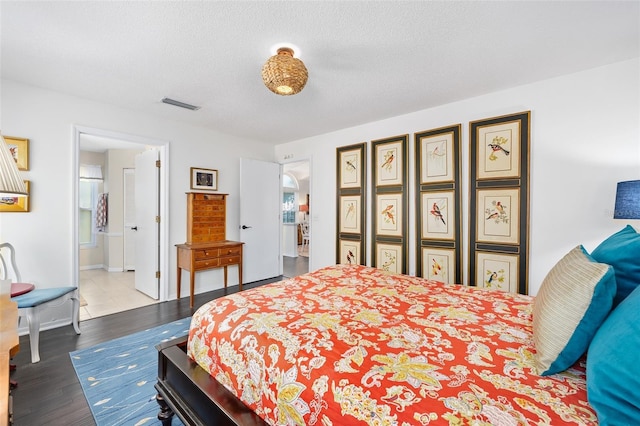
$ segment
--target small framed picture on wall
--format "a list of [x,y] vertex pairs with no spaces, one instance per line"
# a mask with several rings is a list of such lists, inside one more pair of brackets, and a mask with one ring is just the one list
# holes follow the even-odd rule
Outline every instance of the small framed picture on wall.
[[518,255],[514,255],[498,253],[484,252],[477,251],[476,254],[476,262],[477,266],[476,271],[476,286],[488,289],[517,293],[518,291],[518,267],[519,269]]
[[340,233],[348,233],[361,234],[361,209],[362,207],[361,202],[362,196],[359,195],[340,196]]
[[0,197],[0,212],[30,212],[30,198],[31,188],[30,181],[26,180],[24,181],[27,192],[27,196],[16,197],[10,196]]
[[423,277],[432,280],[453,284],[455,279],[455,249],[443,249],[428,247],[422,247],[422,265]]
[[402,244],[378,243],[377,242],[375,255],[376,257],[376,267],[384,270],[388,272],[400,274],[403,273],[403,266],[404,262],[403,253],[403,248]]
[[361,144],[359,145],[352,145],[352,150],[347,147],[342,149],[338,149],[338,165],[339,189],[350,188],[359,188],[363,186],[364,178],[364,166],[363,161],[365,145]]
[[191,183],[191,189],[198,190],[202,190],[217,191],[218,187],[218,171],[216,170],[199,168],[191,167],[191,175],[190,179]]
[[519,244],[520,238],[519,229],[520,188],[508,189],[485,189],[477,191],[477,240],[484,242],[504,243],[509,244]]
[[339,243],[339,247],[340,253],[339,252],[340,264],[358,265],[362,263],[361,254],[361,242],[353,240],[347,240],[341,239]]

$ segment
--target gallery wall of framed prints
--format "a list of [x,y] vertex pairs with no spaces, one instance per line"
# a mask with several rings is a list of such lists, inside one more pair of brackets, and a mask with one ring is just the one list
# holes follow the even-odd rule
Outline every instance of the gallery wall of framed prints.
[[469,124],[470,140],[470,196],[469,215],[470,219],[469,256],[469,281],[480,287],[527,294],[528,290],[529,164],[530,126],[530,110],[514,114],[474,121]]
[[[526,111],[469,122],[469,141],[462,142],[462,123],[415,132],[413,157],[409,156],[409,134],[370,141],[371,165],[371,200],[367,202],[367,142],[337,148],[337,224],[336,263],[367,264],[367,239],[371,240],[369,265],[394,273],[409,274],[409,175],[410,161],[414,165],[415,201],[413,218],[415,227],[415,275],[451,284],[463,284],[524,294],[528,292],[529,190],[529,178],[531,111]],[[468,173],[464,174],[462,168],[463,143],[468,143]],[[469,197],[468,211],[463,211],[462,197]]]
[[372,141],[372,179],[373,185],[372,216],[372,266],[396,273],[408,274],[408,138],[408,134],[394,137]]
[[361,143],[337,148],[337,192],[337,232],[336,263],[366,265],[366,143]]
[[416,274],[422,277],[447,283],[462,283],[462,237],[461,228],[462,224],[461,205],[461,155],[460,151],[461,123],[451,126],[419,132],[414,134],[415,148],[416,206],[416,239],[417,243],[416,264]]

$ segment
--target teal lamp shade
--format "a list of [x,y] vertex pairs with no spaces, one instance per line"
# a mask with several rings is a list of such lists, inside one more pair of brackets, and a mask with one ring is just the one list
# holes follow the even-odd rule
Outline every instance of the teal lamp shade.
[[614,219],[640,219],[640,180],[636,180],[632,181],[626,181],[617,183],[617,188],[614,215]]

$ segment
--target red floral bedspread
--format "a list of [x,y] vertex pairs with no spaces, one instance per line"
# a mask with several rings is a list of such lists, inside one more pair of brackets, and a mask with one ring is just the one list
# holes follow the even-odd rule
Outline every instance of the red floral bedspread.
[[544,377],[536,375],[533,359],[531,316],[532,297],[446,284],[403,275],[392,275],[370,267],[339,265],[322,269],[309,274],[213,300],[199,309],[193,316],[188,345],[188,355],[271,425],[412,425],[445,424],[454,425],[597,424],[595,413],[587,403],[584,367],[584,359],[562,374]]

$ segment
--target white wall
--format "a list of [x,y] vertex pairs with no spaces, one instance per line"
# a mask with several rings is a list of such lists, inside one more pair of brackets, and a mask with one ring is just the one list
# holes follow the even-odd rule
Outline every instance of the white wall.
[[[311,270],[335,263],[336,205],[335,195],[336,147],[403,134],[410,134],[410,158],[414,158],[413,133],[462,122],[463,168],[463,182],[468,182],[468,122],[476,120],[531,110],[531,163],[529,283],[529,294],[536,294],[548,270],[570,249],[579,244],[591,251],[602,239],[625,226],[626,222],[611,219],[617,181],[640,179],[640,73],[639,60],[635,59],[462,101],[277,146],[275,154],[280,161],[311,157],[314,172],[311,177]],[[409,238],[410,274],[415,274],[415,207],[413,162],[410,160],[410,233]],[[464,195],[463,212],[468,212],[468,183],[463,186]],[[371,177],[369,172],[368,203],[371,202]],[[468,276],[465,253],[464,276]],[[468,237],[468,223],[462,237]],[[368,162],[372,158],[368,142]],[[370,260],[370,224],[368,255]]]
[[[186,213],[185,192],[189,191],[189,167],[217,168],[219,175],[219,192],[228,193],[227,210],[227,239],[239,238],[239,157],[273,161],[273,147],[269,144],[243,139],[206,129],[161,119],[95,102],[2,79],[0,106],[2,114],[0,123],[3,134],[30,138],[30,170],[22,174],[31,181],[31,213],[0,213],[0,241],[10,241],[16,248],[22,277],[40,287],[75,285],[72,281],[73,271],[73,210],[76,203],[72,199],[74,158],[73,125],[95,128],[167,142],[169,146],[169,228],[170,258],[167,266],[170,288],[169,298],[175,297],[176,267],[176,254],[173,245],[184,242],[186,234]],[[197,274],[196,293],[222,287],[222,269]],[[56,321],[68,321],[51,310],[50,316],[43,318],[44,329]],[[234,274],[230,274],[230,285],[234,284]]]

